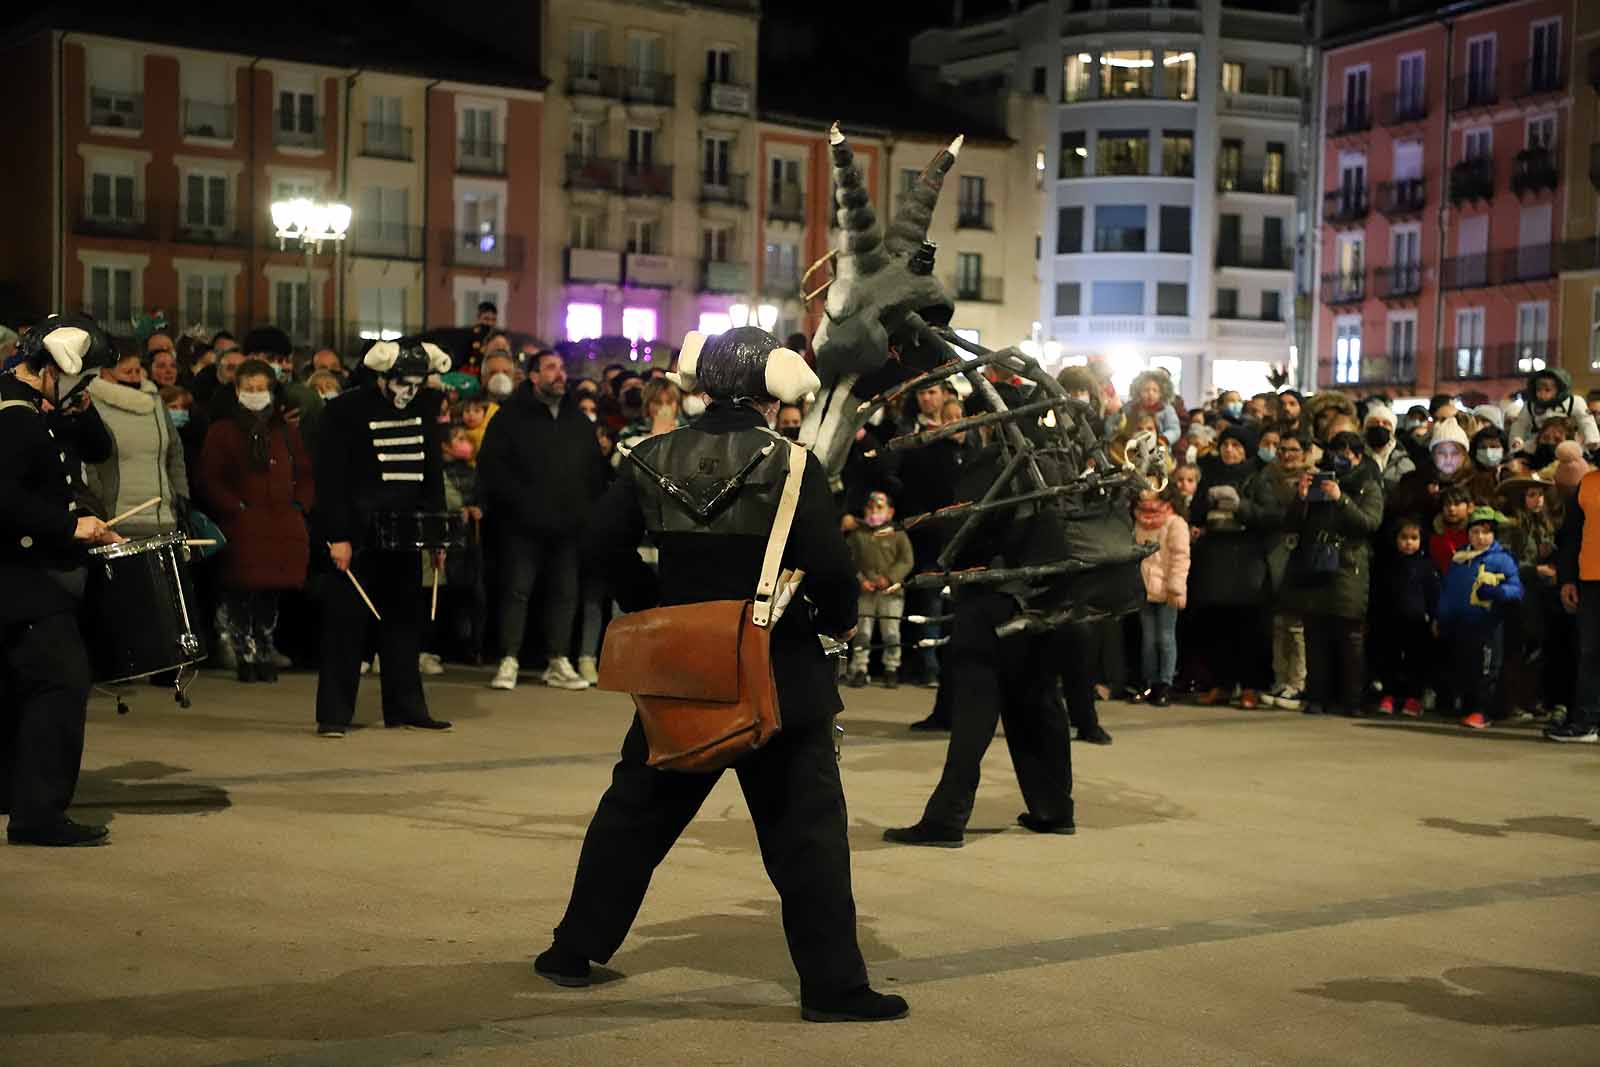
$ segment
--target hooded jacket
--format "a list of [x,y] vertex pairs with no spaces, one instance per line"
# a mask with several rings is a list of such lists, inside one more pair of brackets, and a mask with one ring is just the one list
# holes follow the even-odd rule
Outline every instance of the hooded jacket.
[[1524,592],[1516,561],[1497,540],[1486,549],[1479,551],[1464,549],[1455,553],[1444,579],[1439,605],[1438,620],[1441,627],[1485,625],[1495,621],[1496,605],[1520,602]]
[[[1578,425],[1578,438],[1586,452],[1600,448],[1600,428],[1584,402],[1573,395],[1569,374],[1559,367],[1532,372],[1528,379],[1524,407],[1508,428],[1507,435],[1512,442],[1521,441],[1525,447],[1530,447],[1542,426],[1553,419],[1573,419]],[[1541,402],[1536,400],[1538,382],[1542,379],[1553,381],[1558,393],[1553,401]]]
[[[1158,371],[1151,370],[1140,373],[1133,379],[1129,392],[1127,414],[1130,419],[1135,415],[1148,413],[1155,417],[1158,432],[1170,447],[1175,446],[1182,432],[1174,403],[1175,392],[1170,377]],[[1160,390],[1160,399],[1156,407],[1152,408],[1146,406],[1141,398],[1141,391],[1148,382],[1155,382]]]
[[110,459],[87,467],[87,486],[109,518],[154,497],[161,502],[119,524],[117,531],[132,540],[174,530],[180,521],[179,507],[186,506],[190,493],[182,443],[159,396],[158,388],[146,379],[137,389],[103,378],[95,378],[87,388],[104,425],[115,443]]

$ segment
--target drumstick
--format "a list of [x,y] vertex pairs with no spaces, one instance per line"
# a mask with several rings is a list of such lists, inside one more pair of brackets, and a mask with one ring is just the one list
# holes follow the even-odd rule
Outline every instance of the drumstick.
[[[376,619],[381,622],[382,618],[353,571],[347,568],[344,572],[350,580],[358,594]],[[332,544],[328,542],[328,546],[331,552]]]
[[183,543],[187,546],[215,546],[218,542],[213,539],[186,539]]
[[440,571],[439,567],[435,565],[432,570],[432,588],[430,614],[430,621],[436,621]]
[[147,500],[107,521],[104,525],[108,528],[114,527],[119,523],[160,503],[162,498],[158,496]]

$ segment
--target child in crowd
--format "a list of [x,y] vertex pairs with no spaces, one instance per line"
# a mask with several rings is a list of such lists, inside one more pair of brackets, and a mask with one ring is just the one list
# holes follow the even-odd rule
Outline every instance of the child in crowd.
[[[482,579],[481,539],[479,529],[483,514],[478,502],[477,473],[473,465],[475,449],[465,426],[452,423],[441,436],[444,455],[444,490],[446,511],[461,516],[466,525],[465,543],[447,553],[443,572],[439,575],[440,601],[437,620],[431,620],[434,560],[434,552],[423,551],[424,628],[422,645],[423,649],[439,648],[438,621],[448,626],[448,637],[464,648],[468,662],[481,663],[486,597]],[[422,651],[419,656],[419,673],[430,676],[445,673],[441,657],[436,651]]]
[[490,416],[490,402],[480,395],[462,401],[460,407],[460,418],[465,437],[471,445],[473,456],[469,463],[475,466],[477,452],[481,449],[483,438],[487,428]]
[[1454,554],[1466,546],[1468,540],[1467,523],[1473,508],[1473,498],[1471,489],[1465,485],[1448,485],[1440,491],[1441,510],[1434,520],[1428,548],[1429,554],[1441,576],[1448,571]]
[[1436,616],[1441,584],[1440,572],[1423,549],[1422,521],[1409,517],[1400,519],[1395,531],[1395,552],[1384,556],[1377,589],[1382,599],[1380,608],[1373,613],[1375,658],[1383,688],[1377,707],[1379,714],[1392,715],[1398,707],[1402,714],[1413,718],[1422,715],[1421,697],[1429,680],[1429,666],[1434,648],[1432,629]]
[[1172,473],[1171,480],[1177,491],[1183,503],[1185,512],[1192,506],[1193,497],[1198,488],[1200,473],[1198,466],[1192,463],[1183,463],[1176,467]]
[[1168,706],[1177,665],[1177,619],[1187,602],[1187,582],[1190,563],[1190,536],[1185,498],[1175,482],[1169,481],[1160,494],[1152,490],[1143,491],[1135,508],[1135,540],[1139,543],[1156,543],[1156,552],[1140,561],[1147,599],[1140,612],[1142,688],[1134,697],[1160,707]]
[[1497,530],[1510,521],[1492,507],[1482,506],[1472,510],[1467,521],[1468,546],[1454,554],[1441,591],[1436,629],[1454,653],[1453,676],[1463,715],[1461,725],[1478,730],[1487,727],[1491,713],[1498,705],[1504,654],[1504,617],[1524,596],[1517,563],[1497,540]]
[[875,630],[882,635],[883,686],[896,688],[901,660],[900,625],[905,599],[901,584],[910,573],[914,564],[911,542],[906,534],[893,526],[894,509],[887,493],[876,491],[869,494],[864,515],[864,523],[849,534],[848,539],[857,570],[860,589],[858,604],[858,630],[852,641],[852,655],[847,684],[857,688],[867,685],[869,658]]
[[1130,424],[1135,424],[1139,416],[1149,416],[1154,422],[1154,428],[1170,447],[1175,446],[1181,434],[1181,428],[1173,401],[1175,391],[1170,377],[1160,370],[1148,370],[1137,375],[1133,380],[1130,391],[1130,403],[1126,414]]

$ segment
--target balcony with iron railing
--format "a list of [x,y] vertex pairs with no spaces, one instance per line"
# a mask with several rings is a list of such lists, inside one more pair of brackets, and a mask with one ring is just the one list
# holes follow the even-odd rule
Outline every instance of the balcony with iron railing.
[[1492,158],[1487,156],[1459,161],[1451,168],[1449,194],[1452,202],[1458,204],[1465,202],[1491,200],[1494,195],[1494,168]]
[[1514,159],[1510,182],[1510,186],[1514,195],[1520,196],[1530,193],[1554,189],[1559,181],[1559,163],[1554,152],[1547,148],[1531,147],[1519,151]]
[[1422,121],[1428,116],[1428,102],[1425,90],[1414,91],[1386,93],[1382,98],[1379,112],[1382,125],[1392,127]]
[[1423,269],[1421,263],[1407,263],[1376,268],[1373,272],[1374,289],[1377,296],[1384,301],[1404,300],[1417,297],[1422,291]]
[[766,218],[770,221],[794,223],[803,223],[805,219],[805,202],[802,190],[796,185],[773,186],[766,210]]
[[946,279],[947,290],[955,300],[984,303],[1003,303],[1003,278],[996,276],[962,277],[955,274]]
[[1238,268],[1264,270],[1288,270],[1293,268],[1293,249],[1288,245],[1257,240],[1219,243],[1217,251],[1217,267],[1222,268]]
[[1321,279],[1321,294],[1324,303],[1330,306],[1346,305],[1363,302],[1366,295],[1366,276],[1364,271],[1336,271],[1322,274]]
[[1366,101],[1351,105],[1340,104],[1331,106],[1326,111],[1326,128],[1328,136],[1337,137],[1359,134],[1371,129],[1371,110]]
[[520,235],[496,233],[488,229],[472,230],[444,230],[440,236],[441,256],[445,265],[452,267],[483,267],[515,271],[523,268],[525,239]]
[[99,197],[89,196],[82,201],[74,219],[72,229],[77,235],[142,240],[154,240],[157,235],[156,217],[145,201],[123,197]]
[[994,230],[994,204],[987,201],[980,202],[958,201],[957,206],[956,229]]
[[1283,169],[1273,170],[1265,168],[1247,170],[1219,170],[1218,191],[1226,193],[1243,193],[1267,195],[1293,196],[1296,188],[1295,176]]
[[620,191],[622,161],[614,158],[571,154],[565,158],[565,183],[566,188],[611,192]]
[[1324,218],[1326,222],[1342,224],[1355,223],[1365,219],[1369,212],[1367,186],[1350,183],[1325,193]]
[[358,214],[348,232],[346,243],[350,254],[364,257],[385,259],[418,260],[423,259],[425,232],[423,227],[403,223],[363,218]]
[[673,168],[669,165],[650,163],[638,163],[626,162],[621,165],[621,190],[625,196],[671,198],[673,186]]
[[700,283],[701,292],[745,294],[749,291],[751,279],[749,264],[716,260],[701,260]]
[[1567,77],[1560,53],[1546,58],[1537,60],[1531,59],[1516,64],[1512,69],[1510,84],[1513,98],[1520,100],[1535,96],[1561,92],[1565,87]]
[[1455,111],[1492,107],[1500,101],[1495,70],[1489,69],[1479,72],[1459,75],[1452,79],[1450,89],[1450,108]]
[[498,142],[472,139],[462,139],[457,142],[457,172],[463,174],[501,176],[506,175],[506,144]]
[[707,113],[738,115],[747,115],[751,114],[754,95],[750,85],[728,81],[707,81],[702,83],[701,110]]
[[1486,287],[1491,284],[1491,258],[1488,253],[1474,253],[1443,258],[1440,265],[1440,287],[1445,290],[1460,290]]
[[230,105],[201,100],[184,99],[183,104],[183,132],[185,136],[222,140],[231,140],[235,133],[234,107]]
[[275,111],[273,115],[273,142],[276,146],[312,150],[319,150],[325,147],[325,122],[323,116],[295,112]]
[[748,176],[744,174],[730,173],[701,173],[700,199],[702,203],[744,206],[748,204],[747,194]]
[[1522,245],[1492,253],[1495,261],[1492,266],[1495,284],[1539,281],[1555,277],[1558,272],[1561,258],[1561,245],[1552,243]]
[[365,122],[362,126],[362,141],[361,154],[366,157],[392,160],[409,161],[413,159],[413,137],[411,127],[396,124]]
[[621,98],[626,102],[666,106],[670,106],[673,102],[675,79],[670,74],[633,68],[624,68],[621,72]]
[[1400,386],[1413,384],[1416,380],[1417,359],[1414,352],[1363,354],[1354,357],[1337,355],[1323,362],[1323,382],[1331,386]]
[[1424,178],[1413,178],[1382,182],[1377,185],[1376,205],[1379,212],[1390,219],[1401,218],[1422,213],[1426,203],[1426,183]]
[[1553,340],[1510,342],[1490,345],[1447,347],[1438,351],[1437,380],[1450,382],[1498,379],[1524,379],[1531,374],[1554,365],[1557,359],[1557,346]]
[[594,96],[615,99],[621,98],[621,70],[617,67],[584,62],[580,60],[569,60],[567,69],[566,92],[568,96]]
[[228,212],[224,209],[208,209],[208,205],[198,201],[192,201],[181,206],[174,214],[173,236],[174,242],[216,247],[248,247],[252,239],[251,228],[251,213],[247,211]]
[[89,92],[90,101],[89,120],[91,126],[106,129],[143,130],[143,95],[91,86]]

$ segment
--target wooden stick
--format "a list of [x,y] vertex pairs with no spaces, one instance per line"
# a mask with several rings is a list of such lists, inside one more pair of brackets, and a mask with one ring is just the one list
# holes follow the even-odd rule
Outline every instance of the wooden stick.
[[162,498],[158,496],[147,500],[107,521],[105,525],[109,528],[115,527],[119,523],[160,503]]
[[[376,620],[382,621],[381,615],[376,608],[352,570],[347,568],[344,572],[350,580],[355,589]],[[332,543],[325,542],[331,553]]]
[[216,545],[218,542],[213,539],[186,539],[183,543],[187,546],[193,546],[200,547]]
[[430,621],[436,621],[438,597],[440,573],[440,567],[435,565],[432,570],[432,588],[430,614]]

